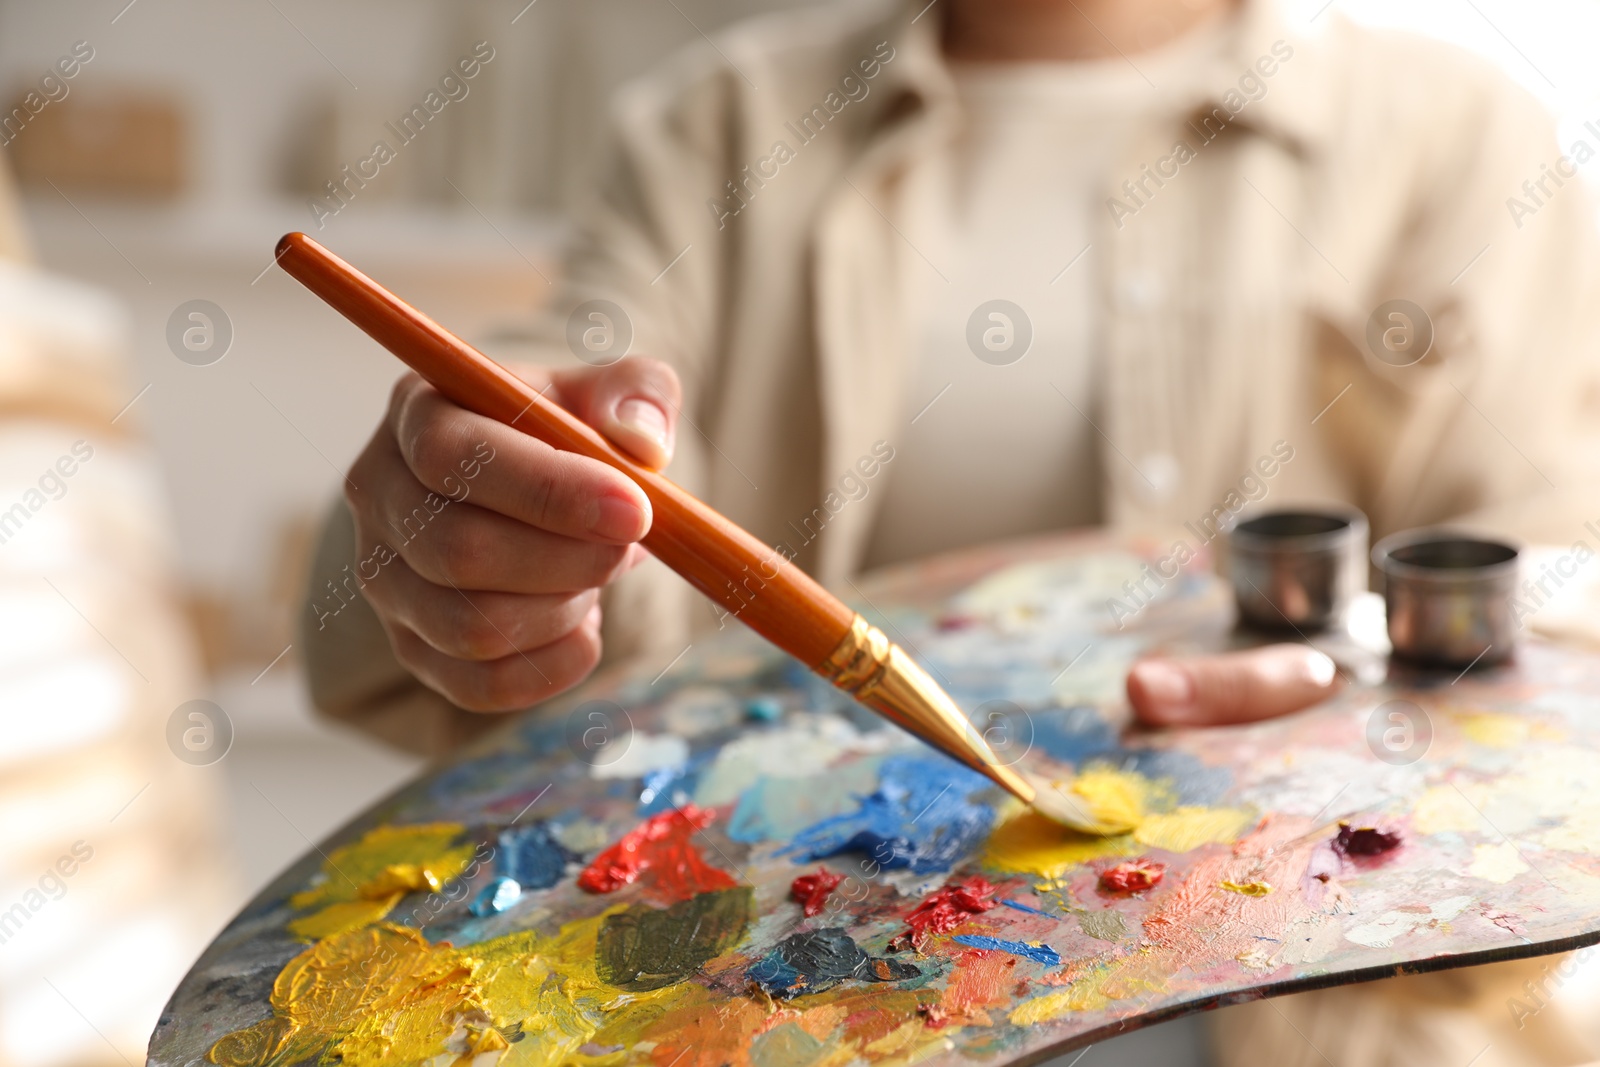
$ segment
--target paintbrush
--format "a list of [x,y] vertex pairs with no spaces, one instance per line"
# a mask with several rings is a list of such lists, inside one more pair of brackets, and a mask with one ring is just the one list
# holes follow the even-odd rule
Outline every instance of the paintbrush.
[[735,617],[872,710],[987,777],[1052,820],[1091,833],[1114,832],[1082,798],[1047,783],[1035,783],[999,761],[953,700],[900,648],[786,558],[660,474],[624,455],[595,430],[302,233],[289,233],[278,242],[275,260],[284,270],[403,361],[454,403],[534,436],[556,448],[595,459],[621,471],[639,485],[652,504],[653,520],[643,546]]

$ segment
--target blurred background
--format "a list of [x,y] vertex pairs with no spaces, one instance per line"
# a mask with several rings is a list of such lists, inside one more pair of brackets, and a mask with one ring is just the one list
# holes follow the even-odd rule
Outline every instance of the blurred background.
[[[795,0],[0,0],[0,87],[11,125],[0,127],[0,158],[16,183],[24,215],[10,247],[32,265],[0,257],[0,784],[0,1064],[137,1063],[166,996],[204,944],[259,887],[311,844],[420,768],[415,760],[313,719],[301,685],[292,621],[312,532],[381,411],[397,365],[271,265],[273,241],[288,229],[306,229],[493,354],[516,354],[523,321],[548,293],[561,246],[563,213],[587,173],[611,90],[700,33]],[[1575,0],[1312,0],[1293,12],[1307,22],[1333,2],[1347,17],[1438,35],[1489,57],[1556,111],[1570,132],[1600,118],[1600,6]],[[342,206],[325,189],[482,40],[493,49],[476,78]],[[8,529],[4,511],[37,487],[47,502]]]

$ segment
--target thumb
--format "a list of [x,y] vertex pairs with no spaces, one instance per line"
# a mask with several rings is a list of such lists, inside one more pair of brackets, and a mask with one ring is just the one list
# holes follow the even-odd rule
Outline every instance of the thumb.
[[552,376],[559,402],[645,466],[658,470],[666,466],[672,457],[682,389],[675,371],[664,362],[642,357],[628,357],[605,367],[560,371]]
[[1336,664],[1322,652],[1297,644],[1279,644],[1242,651],[1191,658],[1149,658],[1133,665],[1127,679],[1127,694],[1135,714],[1145,724],[1164,726],[1192,726],[1243,723],[1279,716],[1303,709],[1331,695],[1339,687]]

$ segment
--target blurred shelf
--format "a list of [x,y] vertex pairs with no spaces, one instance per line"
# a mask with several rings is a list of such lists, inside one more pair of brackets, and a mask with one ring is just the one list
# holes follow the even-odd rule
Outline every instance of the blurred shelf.
[[29,190],[23,200],[42,260],[60,266],[120,254],[140,271],[192,268],[249,270],[252,277],[267,266],[277,239],[286,232],[301,229],[355,262],[411,269],[497,275],[532,271],[552,275],[566,229],[553,218],[510,214],[486,217],[467,205],[454,211],[424,203],[388,201],[356,202],[319,230],[304,202],[283,198],[253,202],[208,202],[140,203],[72,195],[71,201],[52,191]]

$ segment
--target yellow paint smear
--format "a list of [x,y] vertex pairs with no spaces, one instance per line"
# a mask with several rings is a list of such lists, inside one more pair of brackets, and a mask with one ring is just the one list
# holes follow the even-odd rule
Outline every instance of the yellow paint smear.
[[313,941],[353,931],[383,920],[401,898],[402,894],[398,893],[375,899],[364,898],[330,904],[309,915],[288,922],[288,932],[299,938]]
[[291,960],[277,976],[270,996],[274,1016],[217,1040],[206,1058],[221,1067],[256,1067],[263,1064],[293,1062],[335,1052],[345,1067],[423,1060],[439,1051],[456,1026],[456,1017],[470,1008],[473,993],[469,971],[452,951],[433,948],[415,931],[386,924],[324,939]]
[[1429,787],[1422,795],[1413,809],[1412,824],[1415,831],[1423,836],[1445,832],[1470,833],[1484,829],[1483,820],[1472,800],[1454,786],[1449,784]]
[[1588,805],[1573,811],[1566,818],[1563,824],[1547,831],[1540,837],[1540,843],[1547,848],[1580,853],[1600,854],[1600,810],[1590,801]]
[[[1247,810],[1190,806],[1143,814],[1130,832],[1098,837],[1067,829],[1030,810],[1018,810],[992,833],[983,859],[988,866],[1004,871],[1034,874],[1053,881],[1075,867],[1098,859],[1132,855],[1150,847],[1180,854],[1208,844],[1233,842],[1255,821],[1255,815]],[[1142,806],[1169,801],[1165,788],[1134,773],[1103,768],[1089,771],[1078,779],[1102,798],[1135,798]]]
[[1497,712],[1481,711],[1457,716],[1457,721],[1464,735],[1479,745],[1500,749],[1511,748],[1525,743],[1529,738],[1532,724],[1525,717]]
[[1273,887],[1268,883],[1263,881],[1239,882],[1225,880],[1220,883],[1221,888],[1231,892],[1250,897],[1263,897],[1273,892]]
[[1206,844],[1234,842],[1256,819],[1252,812],[1236,809],[1217,809],[1201,807],[1181,807],[1174,811],[1150,815],[1144,819],[1134,832],[1134,839],[1142,845],[1176,853],[1187,852]]
[[1012,1010],[1008,1017],[1014,1025],[1029,1026],[1062,1018],[1072,1014],[1107,1009],[1114,1001],[1146,998],[1149,994],[1163,992],[1165,983],[1161,976],[1150,974],[1148,961],[1137,955],[1120,960],[1092,964],[1084,973],[1074,976],[1069,987],[1025,1001]]
[[377,876],[358,886],[359,895],[366,899],[382,899],[393,895],[422,890],[438,892],[444,884],[439,871],[427,864],[409,863],[387,865]]
[[889,1033],[865,1044],[862,1050],[872,1059],[918,1051],[930,1041],[925,1025],[921,1019],[912,1019],[904,1023]]
[[495,1052],[502,1051],[510,1047],[510,1042],[497,1030],[491,1027],[476,1031],[468,1027],[469,1039],[466,1047],[469,1054],[474,1055],[485,1052]]
[[1033,874],[1054,880],[1072,868],[1099,858],[1128,855],[1139,850],[1131,835],[1107,837],[1090,835],[1067,829],[1029,809],[1004,822],[990,835],[983,860],[986,865],[1005,871]]
[[[429,943],[416,930],[386,923],[324,938],[288,963],[276,979],[271,996],[273,1017],[219,1039],[206,1055],[218,1067],[262,1067],[308,1059],[350,1067],[396,1067],[440,1056],[460,1057],[503,1050],[497,1067],[588,1062],[579,1049],[588,1044],[632,1045],[666,1008],[704,991],[690,983],[643,993],[624,993],[602,983],[595,973],[596,938],[605,918],[618,908],[567,925],[551,938],[524,931],[465,948]],[[524,1038],[512,1044],[501,1031],[520,1024]]]
[[321,883],[290,898],[290,905],[297,909],[320,909],[289,924],[290,932],[305,939],[330,937],[381,921],[406,893],[419,890],[436,891],[467,868],[475,851],[472,843],[453,844],[465,829],[455,822],[405,826],[381,826],[367,833],[360,840],[333,851],[323,863]]

